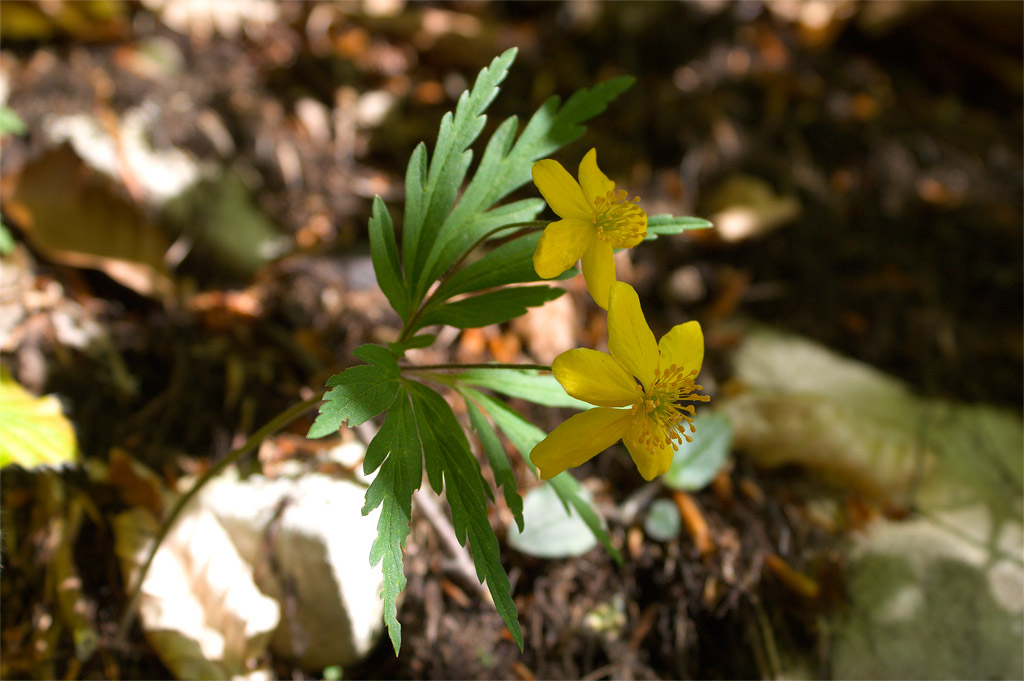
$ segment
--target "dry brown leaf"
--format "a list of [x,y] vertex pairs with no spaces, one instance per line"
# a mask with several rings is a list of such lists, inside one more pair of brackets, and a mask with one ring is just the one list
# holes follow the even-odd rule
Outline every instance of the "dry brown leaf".
[[24,231],[29,241],[49,258],[67,265],[100,270],[143,296],[168,297],[174,289],[163,259],[169,245],[167,237],[132,204],[109,179],[88,167],[67,144],[50,151],[26,166],[18,176],[6,178],[3,185],[4,209]]

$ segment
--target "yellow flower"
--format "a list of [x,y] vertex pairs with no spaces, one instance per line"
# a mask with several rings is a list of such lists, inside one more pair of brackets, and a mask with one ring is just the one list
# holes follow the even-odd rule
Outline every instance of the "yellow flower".
[[535,270],[540,277],[547,279],[560,275],[582,258],[582,271],[589,291],[597,304],[606,309],[611,283],[616,281],[613,251],[618,248],[633,248],[646,236],[647,216],[638,205],[639,197],[628,200],[626,190],[616,190],[614,183],[598,168],[595,149],[591,149],[580,162],[578,184],[559,162],[549,159],[540,160],[532,166],[533,181],[552,210],[562,219],[547,225],[533,257]]
[[556,357],[552,367],[554,375],[568,394],[598,407],[573,416],[558,426],[532,450],[530,458],[538,468],[543,479],[548,479],[567,469],[580,465],[622,439],[641,474],[648,481],[668,471],[675,452],[684,440],[692,441],[694,406],[682,404],[688,401],[709,401],[709,396],[692,394],[704,388],[694,383],[701,367],[704,348],[701,326],[695,320],[675,326],[657,342],[645,319],[635,290],[626,283],[614,282],[610,288],[608,314],[609,354],[585,348],[569,350]]

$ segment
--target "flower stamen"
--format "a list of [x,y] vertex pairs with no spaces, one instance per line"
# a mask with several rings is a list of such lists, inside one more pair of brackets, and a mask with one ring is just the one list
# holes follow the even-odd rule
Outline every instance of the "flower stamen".
[[702,386],[693,382],[697,374],[696,369],[686,372],[674,364],[664,369],[657,369],[649,391],[639,384],[636,389],[641,393],[631,410],[635,424],[639,425],[639,442],[651,449],[667,447],[677,451],[684,441],[692,442],[691,434],[695,432],[693,421],[695,409],[691,403],[684,406],[683,402],[706,402],[710,400],[710,396],[693,393],[703,390]]
[[624,190],[610,190],[604,195],[594,197],[594,223],[597,228],[597,238],[610,243],[615,248],[631,248],[640,243],[646,234],[646,214],[638,205],[640,198],[627,199],[628,193]]

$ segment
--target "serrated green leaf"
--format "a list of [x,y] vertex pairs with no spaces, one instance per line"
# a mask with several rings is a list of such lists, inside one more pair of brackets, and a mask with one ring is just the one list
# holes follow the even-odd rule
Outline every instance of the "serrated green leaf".
[[352,353],[357,357],[363,360],[369,364],[374,365],[384,370],[390,375],[397,378],[400,373],[396,358],[392,351],[382,346],[374,344],[364,344],[356,348]]
[[515,118],[504,121],[487,145],[478,168],[455,208],[447,217],[432,246],[416,291],[421,294],[471,245],[493,228],[477,219],[479,215],[512,192],[529,182],[533,163],[580,137],[586,131],[582,123],[605,110],[608,103],[635,82],[632,77],[622,76],[599,84],[590,89],[579,89],[560,109],[558,96],[550,97],[533,116],[514,145],[510,144],[516,125]]
[[713,227],[712,223],[702,218],[684,216],[680,217],[667,214],[648,216],[646,241],[654,240],[661,236],[675,235],[685,231],[697,229],[705,229]]
[[669,470],[662,478],[664,484],[674,489],[689,490],[698,490],[709,484],[723,466],[731,451],[733,429],[729,418],[725,413],[714,411],[705,411],[694,419],[696,430],[692,435],[693,441],[682,445],[675,453]]
[[318,415],[307,434],[307,438],[319,438],[333,433],[340,429],[343,422],[347,421],[350,427],[356,426],[379,414],[389,408],[399,391],[399,383],[396,371],[368,364],[353,367],[330,378],[326,384],[330,389],[326,393]]
[[493,60],[489,66],[482,69],[471,90],[463,93],[453,114],[449,112],[442,119],[438,137],[428,172],[424,173],[426,161],[425,150],[417,159],[417,167],[413,173],[412,159],[407,177],[407,204],[403,232],[403,253],[408,283],[417,293],[416,301],[426,288],[417,286],[427,255],[455,201],[472,157],[469,147],[482,131],[486,118],[483,114],[498,92],[498,85],[505,79],[509,67],[516,57],[517,49],[511,48]]
[[469,293],[507,284],[528,282],[540,280],[533,266],[533,253],[540,238],[541,234],[537,232],[514,239],[496,248],[478,260],[460,269],[446,282],[434,292],[432,299],[445,300],[461,293]]
[[431,458],[440,461],[439,467],[443,471],[445,494],[450,507],[456,537],[464,546],[468,540],[479,580],[486,583],[497,610],[519,648],[523,650],[523,637],[507,574],[501,564],[499,544],[488,520],[487,507],[487,486],[462,430],[448,404],[438,393],[418,383],[409,383],[409,390],[413,400],[417,424],[429,473]]
[[495,290],[439,305],[422,316],[415,328],[420,328],[434,324],[444,324],[459,328],[477,328],[506,321],[524,314],[528,308],[542,305],[562,295],[564,290],[548,286],[524,286]]
[[45,465],[54,466],[75,461],[77,448],[74,429],[62,411],[60,401],[53,395],[36,397],[19,385],[4,369],[0,368],[0,467],[17,464],[27,469]]
[[[502,401],[469,388],[461,388],[468,394],[486,411],[509,440],[519,451],[525,461],[535,473],[536,470],[529,458],[530,453],[535,445],[547,435],[543,431],[527,421],[519,414]],[[579,482],[566,471],[547,481],[560,497],[566,510],[573,508],[605,549],[619,564],[623,563],[622,555],[613,545],[602,518],[583,494],[583,490]]]
[[482,447],[489,462],[497,485],[502,487],[506,503],[512,513],[519,531],[523,530],[524,526],[523,511],[523,500],[518,493],[516,479],[505,451],[496,433],[483,414],[480,408],[471,397],[463,394],[472,427],[479,437]]
[[586,410],[594,406],[568,395],[552,374],[530,370],[496,369],[474,369],[452,374],[452,378],[464,384],[487,389],[549,407],[559,407]]
[[378,284],[392,306],[404,321],[408,316],[408,301],[399,259],[398,247],[393,224],[386,206],[380,196],[375,196],[373,204],[371,218],[369,222],[369,234],[372,262]]
[[364,471],[367,475],[380,468],[367,490],[362,514],[367,515],[378,506],[382,506],[377,526],[378,534],[372,545],[369,558],[371,566],[381,563],[384,583],[381,597],[384,602],[384,617],[396,656],[401,646],[401,627],[397,617],[397,599],[406,584],[403,562],[403,552],[410,527],[412,493],[420,487],[422,476],[422,451],[409,396],[403,390],[392,405],[380,430],[368,446],[364,460]]
[[[508,543],[521,552],[539,558],[563,558],[583,555],[597,545],[597,539],[584,520],[571,507],[566,507],[555,488],[548,484],[543,484],[528,491],[524,499],[524,517],[526,521],[526,529],[509,528]],[[589,502],[589,494],[583,489],[583,497]]]

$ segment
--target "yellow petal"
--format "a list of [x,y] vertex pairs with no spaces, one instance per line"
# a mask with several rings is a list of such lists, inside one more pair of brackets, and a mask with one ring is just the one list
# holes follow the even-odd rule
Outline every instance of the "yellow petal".
[[572,416],[553,430],[547,437],[536,445],[530,454],[530,458],[539,471],[542,479],[549,479],[569,468],[578,466],[600,453],[622,438],[629,426],[631,415],[630,410],[599,407]]
[[544,159],[535,163],[532,168],[532,175],[534,183],[552,210],[562,218],[572,218],[588,220],[593,220],[594,213],[590,202],[586,199],[580,186],[564,168],[560,163],[550,159]]
[[558,276],[574,265],[588,248],[595,237],[596,231],[592,224],[581,220],[567,219],[551,223],[545,229],[539,241],[533,257],[534,267],[539,276],[546,279]]
[[[622,439],[641,475],[645,480],[650,481],[668,471],[674,458],[675,450],[670,445],[660,444],[652,448],[640,442],[641,423],[638,419],[627,431]],[[654,426],[652,422],[648,420],[648,427]]]
[[614,258],[614,253],[611,245],[607,242],[595,238],[582,256],[582,270],[588,290],[597,304],[604,309],[608,309],[608,297],[611,284],[616,281]]
[[631,286],[622,282],[614,282],[610,287],[608,314],[609,349],[613,358],[635,377],[641,381],[646,388],[650,387],[659,362],[658,346],[643,314],[637,294]]
[[661,358],[661,368],[666,369],[673,364],[687,372],[695,370],[698,374],[701,368],[704,352],[704,341],[701,326],[697,321],[690,321],[674,327],[661,338],[658,345]]
[[605,407],[622,407],[634,404],[639,396],[638,387],[631,375],[624,369],[608,354],[587,348],[579,348],[564,352],[557,356],[552,365],[553,374],[569,395],[592,404]]
[[579,168],[579,180],[585,197],[591,206],[595,198],[599,196],[605,196],[607,192],[614,191],[616,185],[598,167],[596,159],[596,149],[591,149],[581,161]]

